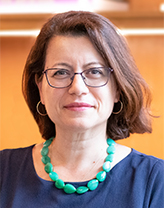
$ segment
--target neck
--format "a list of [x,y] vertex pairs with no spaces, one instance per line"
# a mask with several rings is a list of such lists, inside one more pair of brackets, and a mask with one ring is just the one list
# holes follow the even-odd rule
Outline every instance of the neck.
[[94,165],[98,168],[102,165],[107,154],[106,151],[107,146],[106,137],[105,131],[100,131],[97,135],[90,132],[84,132],[86,133],[81,132],[73,133],[64,131],[64,132],[58,129],[57,134],[50,147],[50,155],[52,163],[55,167],[61,166],[65,167],[72,172],[72,171],[76,172],[75,171],[79,172],[79,169],[84,170],[86,170]]
[[60,133],[60,136],[56,135],[56,137],[52,143],[51,147],[52,155],[53,157],[53,153],[57,152],[56,151],[62,155],[64,160],[64,157],[67,161],[70,159],[76,158],[76,156],[81,157],[79,156],[83,157],[81,158],[86,157],[88,160],[87,156],[89,153],[93,154],[93,152],[97,152],[98,153],[104,149],[106,150],[106,145],[107,147],[106,140],[106,136],[104,135],[97,135],[93,137],[88,135],[75,134],[71,136],[67,135],[69,134],[61,135]]

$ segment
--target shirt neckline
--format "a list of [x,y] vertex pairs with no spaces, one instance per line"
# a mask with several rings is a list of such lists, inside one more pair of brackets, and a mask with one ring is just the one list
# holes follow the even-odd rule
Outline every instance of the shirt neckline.
[[[31,146],[30,153],[30,162],[32,166],[33,173],[37,179],[44,183],[51,184],[55,183],[53,182],[55,181],[47,180],[46,180],[40,177],[37,173],[34,166],[34,160],[33,162],[32,152],[33,148],[35,145],[35,144]],[[133,154],[135,150],[132,148],[131,147],[131,152],[125,157],[121,160],[115,165],[114,166],[107,174],[107,178],[111,173],[111,172],[115,171],[115,168],[116,170],[118,166],[126,160]],[[85,184],[91,180],[87,180],[89,181],[72,182],[65,182],[66,184],[69,183],[75,185],[80,185],[80,186]]]

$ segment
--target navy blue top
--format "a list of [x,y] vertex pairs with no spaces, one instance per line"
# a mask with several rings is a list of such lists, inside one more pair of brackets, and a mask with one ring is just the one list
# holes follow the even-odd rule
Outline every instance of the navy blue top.
[[[93,191],[89,191],[84,194],[80,195],[76,193],[72,194],[67,194],[62,190],[57,189],[54,185],[54,182],[41,179],[36,173],[34,168],[32,156],[32,150],[33,146],[11,150],[5,150],[1,151],[1,202],[0,204],[2,208],[52,208],[108,208],[164,208],[164,161],[160,159],[140,153],[133,149],[130,154],[116,165],[113,168],[107,175],[106,181],[100,183],[97,189]],[[87,182],[77,182],[72,184],[76,187],[87,184]]]

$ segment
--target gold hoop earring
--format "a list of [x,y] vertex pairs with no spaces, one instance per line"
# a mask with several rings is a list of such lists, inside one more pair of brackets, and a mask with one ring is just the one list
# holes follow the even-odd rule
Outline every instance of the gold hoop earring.
[[39,105],[42,104],[41,101],[39,101],[36,106],[36,109],[39,115],[40,114],[42,116],[46,116],[47,114],[46,112],[45,114],[40,112],[39,109]]
[[120,103],[120,110],[115,112],[113,110],[113,114],[118,114],[122,111],[123,107],[123,103],[120,101],[116,102],[119,103]]

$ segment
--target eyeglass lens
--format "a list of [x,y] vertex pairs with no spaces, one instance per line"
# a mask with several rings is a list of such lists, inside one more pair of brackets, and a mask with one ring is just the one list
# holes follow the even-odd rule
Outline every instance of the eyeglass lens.
[[84,82],[87,86],[94,87],[100,87],[106,85],[108,81],[111,70],[112,72],[113,70],[109,68],[100,67],[96,67],[98,68],[92,68],[84,71],[80,73],[75,73],[72,71],[67,69],[51,68],[44,71],[45,74],[46,72],[46,76],[48,83],[51,87],[58,88],[64,88],[70,86],[72,83],[75,75],[81,75],[82,78]]

